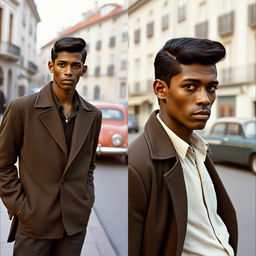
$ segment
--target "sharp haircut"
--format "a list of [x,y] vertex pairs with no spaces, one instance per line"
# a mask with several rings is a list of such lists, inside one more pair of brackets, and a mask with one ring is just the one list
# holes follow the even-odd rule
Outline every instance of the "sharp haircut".
[[85,63],[87,52],[85,48],[86,47],[86,43],[82,38],[68,37],[64,37],[56,41],[52,49],[51,50],[51,58],[53,63],[54,61],[57,57],[58,52],[66,51],[69,52],[78,52],[82,53],[82,62]]
[[187,65],[195,63],[207,65],[215,64],[225,57],[226,53],[224,46],[218,42],[206,39],[200,39],[194,38],[184,37],[182,38],[175,38],[167,41],[164,46],[157,54],[154,62],[155,72],[155,79],[159,79],[165,81],[169,88],[170,84],[171,77],[178,74],[182,71],[180,64]]

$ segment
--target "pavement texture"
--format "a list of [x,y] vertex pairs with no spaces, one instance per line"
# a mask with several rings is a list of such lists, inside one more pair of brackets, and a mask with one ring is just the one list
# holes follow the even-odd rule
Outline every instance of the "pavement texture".
[[[107,235],[102,226],[94,210],[92,209],[87,229],[87,232],[84,244],[82,249],[81,256],[117,256],[109,240]],[[12,256],[12,252],[14,243],[7,243],[6,241],[8,233],[10,222],[6,214],[3,213],[7,211],[6,210],[0,201],[0,210],[1,214],[0,223],[0,256]]]

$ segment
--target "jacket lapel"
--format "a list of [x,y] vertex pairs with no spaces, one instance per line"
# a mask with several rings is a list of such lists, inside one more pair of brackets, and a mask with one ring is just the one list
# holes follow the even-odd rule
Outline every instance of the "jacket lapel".
[[77,114],[73,130],[72,137],[71,147],[67,165],[64,172],[65,175],[65,173],[76,156],[80,150],[87,136],[95,117],[95,112],[93,112],[88,109],[82,104],[80,104],[78,113]]
[[[154,111],[145,126],[145,136],[148,143],[152,159],[156,160],[160,160],[163,162],[163,166],[168,166],[167,170],[164,174],[164,179],[166,184],[171,198],[176,219],[177,229],[178,234],[177,255],[181,255],[183,247],[185,237],[186,233],[187,217],[187,199],[185,183],[184,177],[181,164],[178,159],[177,154],[169,138],[164,129],[157,119],[156,115],[158,111]],[[161,171],[160,169],[155,171]]]
[[36,100],[34,107],[39,110],[38,113],[38,117],[49,133],[59,146],[66,156],[68,153],[65,137],[58,111],[53,100],[50,87],[52,83],[49,83],[41,90]]

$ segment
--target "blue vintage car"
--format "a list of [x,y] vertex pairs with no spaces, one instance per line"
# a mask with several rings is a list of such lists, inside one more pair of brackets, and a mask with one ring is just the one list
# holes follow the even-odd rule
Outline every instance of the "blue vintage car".
[[256,173],[256,119],[247,119],[235,118],[219,118],[212,126],[209,132],[204,138],[209,144],[209,150],[212,157],[215,162],[227,162],[236,163],[244,165],[249,166],[254,173]]

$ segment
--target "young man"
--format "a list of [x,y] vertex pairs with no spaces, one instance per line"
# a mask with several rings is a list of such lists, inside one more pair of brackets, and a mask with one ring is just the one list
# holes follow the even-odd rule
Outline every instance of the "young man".
[[152,113],[144,128],[144,133],[137,138],[130,146],[128,155],[129,179],[129,256],[176,256],[180,255],[231,256],[236,255],[237,247],[237,224],[235,211],[207,152],[207,143],[192,130],[204,128],[211,112],[211,107],[216,97],[216,90],[218,86],[217,73],[215,64],[225,57],[225,48],[220,43],[204,39],[186,38],[178,38],[167,41],[163,48],[157,54],[155,60],[155,73],[154,92],[158,99],[160,109]]
[[[48,63],[49,70],[53,75],[53,81],[48,84],[38,93],[14,100],[8,106],[0,130],[0,196],[8,210],[9,215],[13,220],[8,242],[15,239],[14,256],[47,256],[52,255],[57,256],[64,255],[71,256],[80,254],[86,231],[87,224],[94,198],[93,172],[95,168],[94,160],[101,123],[101,113],[93,106],[81,98],[76,90],[76,85],[87,69],[85,62],[86,56],[85,41],[80,38],[66,37],[57,41],[52,49],[51,54],[52,61]],[[15,164],[18,156],[19,162],[19,177]],[[19,226],[16,231],[17,221]]]

